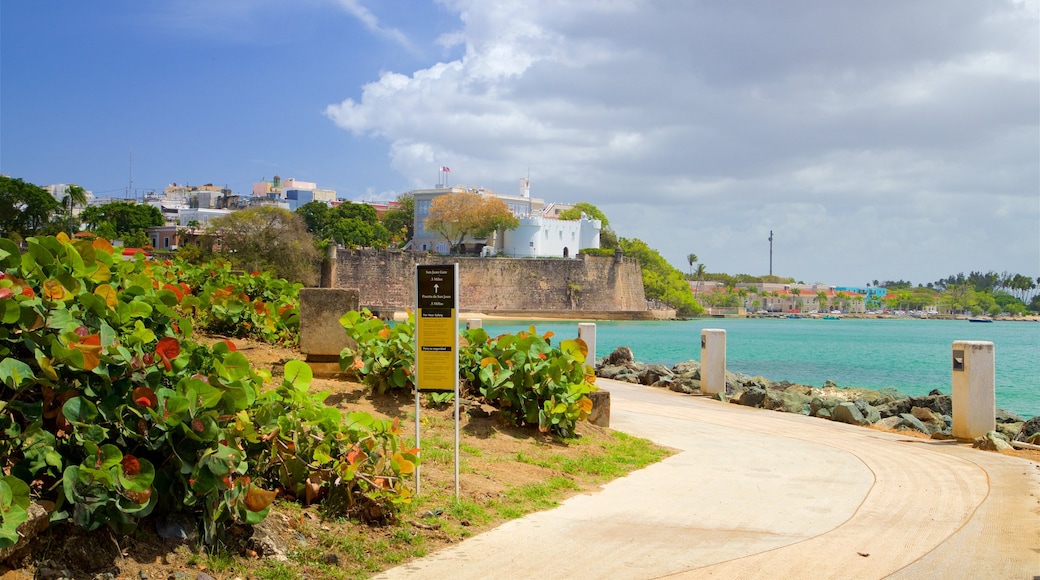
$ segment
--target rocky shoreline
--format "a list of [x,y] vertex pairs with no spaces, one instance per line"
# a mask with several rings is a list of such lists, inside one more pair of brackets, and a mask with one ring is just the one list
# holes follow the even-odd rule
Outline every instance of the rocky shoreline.
[[[952,439],[952,397],[935,390],[923,397],[911,397],[893,388],[877,390],[852,387],[841,387],[828,380],[822,387],[795,384],[785,381],[772,381],[761,376],[755,377],[726,371],[726,391],[712,396],[719,400],[747,406],[805,415],[862,426],[874,426],[895,431],[915,431],[935,439]],[[700,362],[693,360],[678,363],[670,368],[664,365],[637,362],[630,348],[622,346],[595,365],[598,377],[690,394],[700,394]],[[975,440],[973,446],[982,449],[999,451],[1012,449],[1011,440],[1040,446],[1040,415],[1029,420],[998,408],[996,415],[996,429]]]

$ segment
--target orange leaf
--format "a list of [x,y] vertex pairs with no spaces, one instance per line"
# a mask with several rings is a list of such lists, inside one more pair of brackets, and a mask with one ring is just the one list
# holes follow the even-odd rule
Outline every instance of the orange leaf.
[[114,249],[112,245],[106,239],[102,238],[95,238],[92,243],[93,247],[97,250],[100,250],[110,254],[113,253]]
[[172,284],[167,283],[163,287],[163,289],[168,290],[172,292],[177,296],[178,302],[183,299],[183,293],[180,287]]
[[83,338],[80,342],[73,344],[74,348],[80,350],[84,357],[84,370],[90,371],[97,367],[100,362],[99,354],[102,349],[100,345],[100,336],[96,333]]
[[60,300],[64,298],[66,294],[66,290],[62,284],[56,279],[49,279],[44,282],[43,289],[43,294],[45,298],[52,300]]
[[158,403],[157,398],[153,390],[148,387],[137,387],[132,392],[131,396],[135,403],[143,407],[156,408]]
[[577,402],[581,410],[581,412],[586,414],[591,413],[593,403],[591,399],[587,397],[584,397]]
[[271,505],[277,496],[278,490],[270,491],[261,489],[251,485],[245,499],[245,503],[248,510],[254,512],[259,512]]
[[9,288],[0,288],[0,299],[11,299],[14,295],[13,291]]
[[116,290],[111,286],[107,284],[102,284],[95,288],[94,294],[103,299],[108,307],[114,309],[118,302],[118,298]]
[[235,344],[229,340],[225,339],[223,342],[228,348],[230,352],[234,352],[238,350]]

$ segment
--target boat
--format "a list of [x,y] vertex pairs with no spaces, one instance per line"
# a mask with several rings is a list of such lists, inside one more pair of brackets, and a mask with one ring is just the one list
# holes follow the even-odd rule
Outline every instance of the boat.
[[827,314],[829,315],[823,315],[822,319],[827,320],[840,320],[840,316]]
[[968,319],[969,322],[978,323],[992,323],[993,319],[989,318],[979,317],[973,317]]

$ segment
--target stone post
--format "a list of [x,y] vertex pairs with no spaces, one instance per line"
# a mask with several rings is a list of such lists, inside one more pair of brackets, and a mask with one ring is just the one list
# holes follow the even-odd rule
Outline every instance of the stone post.
[[952,434],[957,439],[972,439],[982,436],[995,429],[995,366],[994,343],[986,341],[954,341],[952,348]]
[[578,323],[578,338],[584,341],[588,348],[588,355],[586,360],[586,364],[595,367],[596,365],[596,323]]
[[335,242],[330,242],[327,248],[326,255],[321,264],[320,280],[319,285],[322,288],[333,288],[335,285],[335,280],[337,261],[337,247]]
[[722,329],[703,329],[701,335],[701,394],[710,395],[726,392],[726,331]]
[[360,291],[356,289],[316,288],[304,288],[299,291],[300,307],[300,327],[299,348],[314,372],[315,376],[327,376],[339,373],[339,354],[345,346],[357,347],[348,337],[344,328],[339,323],[340,317],[348,311],[359,310]]
[[468,319],[466,325],[467,330],[478,328],[482,328],[482,319]]

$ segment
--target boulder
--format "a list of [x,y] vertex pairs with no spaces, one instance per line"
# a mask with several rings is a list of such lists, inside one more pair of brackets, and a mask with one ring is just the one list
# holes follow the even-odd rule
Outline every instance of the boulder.
[[643,369],[639,371],[638,376],[641,384],[648,385],[653,385],[663,378],[667,378],[671,379],[674,376],[670,369],[660,364],[647,364]]
[[891,416],[880,419],[874,423],[875,426],[886,429],[895,430],[902,426],[904,422],[901,416]]
[[1014,440],[1020,430],[1023,423],[1002,423],[998,422],[995,426],[995,430],[1006,437],[1010,440]]
[[1026,441],[1035,435],[1040,434],[1040,416],[1036,416],[1024,422],[1024,423],[1015,437],[1015,440],[1020,441]]
[[1027,420],[1016,414],[997,408],[995,415],[995,421],[998,423],[1023,423]]
[[942,418],[934,413],[930,408],[914,406],[911,410],[911,414],[922,422],[938,424],[942,422]]
[[826,408],[820,408],[815,411],[812,415],[819,418],[831,420],[832,416],[831,410]]
[[857,408],[863,415],[866,421],[872,424],[881,419],[880,412],[872,405],[861,399],[853,401]]
[[728,399],[725,393],[719,392],[712,394],[710,398],[723,402],[728,402]]
[[766,395],[760,406],[765,409],[781,411],[785,411],[784,404],[783,393],[779,391],[771,389],[765,389]]
[[700,381],[696,380],[679,377],[675,377],[670,383],[667,388],[673,391],[687,394],[700,393]]
[[632,365],[635,361],[634,354],[630,348],[626,346],[621,346],[616,349],[603,360],[603,365],[623,366]]
[[[927,408],[941,415],[952,415],[952,397],[940,394],[931,394],[926,397],[912,397],[909,399],[912,405],[914,406]],[[938,393],[938,391],[933,390],[932,393]]]
[[899,400],[894,400],[889,402],[876,405],[876,407],[882,417],[889,417],[898,416],[906,413],[910,413],[913,406],[908,398],[904,398]]
[[923,423],[911,413],[905,413],[899,416],[903,419],[903,426],[914,429],[929,435],[937,430]]
[[627,370],[619,373],[613,377],[613,380],[635,384],[641,384],[638,377],[637,373],[633,371],[625,369]]
[[985,435],[975,439],[973,442],[973,447],[983,450],[996,451],[1012,450],[1013,448],[1004,436],[994,431],[990,431]]
[[833,408],[831,420],[856,425],[864,425],[868,424],[867,420],[854,403],[848,402],[844,402]]
[[596,376],[602,378],[612,379],[622,372],[626,372],[631,370],[624,366],[614,365],[601,365],[596,368]]
[[782,409],[786,412],[805,415],[809,414],[811,400],[809,396],[796,388],[790,388],[782,392]]
[[687,361],[681,362],[672,367],[671,372],[676,375],[687,376],[690,378],[700,380],[700,374],[701,364],[695,360],[691,360]]
[[817,416],[820,409],[825,409],[829,411],[842,402],[836,398],[823,396],[825,397],[815,397],[810,400],[810,415]]
[[747,388],[742,392],[737,400],[738,404],[745,406],[756,407],[760,407],[766,398],[767,394],[765,389],[760,387],[752,386],[751,388]]

